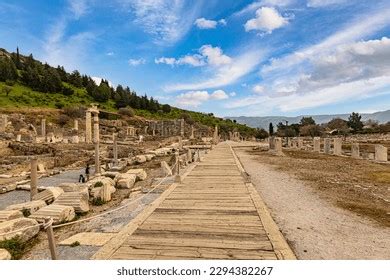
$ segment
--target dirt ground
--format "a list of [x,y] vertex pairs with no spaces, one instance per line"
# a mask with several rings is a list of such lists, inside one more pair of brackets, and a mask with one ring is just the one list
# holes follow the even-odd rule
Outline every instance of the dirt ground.
[[389,219],[390,207],[389,203],[390,165],[383,164],[341,157],[330,156],[301,151],[285,151],[285,157],[276,157],[265,151],[254,151],[250,148],[235,148],[241,162],[268,206],[274,219],[292,247],[299,259],[390,259],[390,223]]

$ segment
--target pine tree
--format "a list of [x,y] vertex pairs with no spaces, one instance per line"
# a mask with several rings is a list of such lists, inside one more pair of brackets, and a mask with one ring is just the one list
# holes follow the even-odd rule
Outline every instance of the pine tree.
[[274,127],[272,123],[272,121],[269,125],[269,135],[272,136],[273,136],[274,132]]

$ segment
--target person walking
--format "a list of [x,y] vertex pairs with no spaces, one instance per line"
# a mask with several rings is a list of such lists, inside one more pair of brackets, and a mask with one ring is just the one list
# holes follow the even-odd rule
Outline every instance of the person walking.
[[86,178],[86,180],[89,181],[90,175],[90,168],[88,163],[85,170]]

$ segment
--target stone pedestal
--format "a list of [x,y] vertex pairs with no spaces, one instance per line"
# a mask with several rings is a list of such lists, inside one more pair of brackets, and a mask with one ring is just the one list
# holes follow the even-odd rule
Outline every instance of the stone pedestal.
[[375,160],[378,161],[387,162],[388,160],[388,149],[382,145],[375,145]]
[[273,136],[269,137],[269,148],[270,150],[274,150],[275,148],[275,138],[276,137]]
[[358,159],[360,158],[360,154],[359,145],[358,143],[352,143],[351,150],[351,157],[354,158]]
[[333,145],[334,146],[333,153],[334,155],[338,155],[338,156],[342,155],[342,139],[340,138],[334,138]]
[[326,154],[330,154],[331,148],[331,139],[329,138],[325,138],[324,141],[324,153]]
[[78,119],[74,120],[74,130],[78,131],[78,120],[76,120]]
[[282,139],[279,137],[278,137],[274,139],[274,149],[276,154],[278,155],[282,155]]
[[315,137],[313,140],[313,151],[316,152],[320,152],[320,142],[321,144],[320,140],[321,141],[319,137]]

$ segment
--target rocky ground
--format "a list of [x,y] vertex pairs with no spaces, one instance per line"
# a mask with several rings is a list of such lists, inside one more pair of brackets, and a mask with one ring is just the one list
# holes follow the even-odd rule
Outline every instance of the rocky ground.
[[285,157],[276,157],[265,151],[254,151],[250,148],[235,148],[241,161],[256,187],[263,197],[280,229],[288,240],[299,259],[389,259],[390,236],[389,219],[390,207],[389,203],[390,165],[342,157],[337,157],[302,151],[285,151]]

